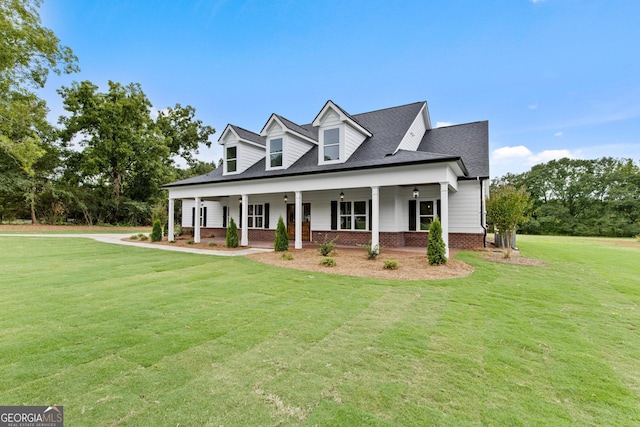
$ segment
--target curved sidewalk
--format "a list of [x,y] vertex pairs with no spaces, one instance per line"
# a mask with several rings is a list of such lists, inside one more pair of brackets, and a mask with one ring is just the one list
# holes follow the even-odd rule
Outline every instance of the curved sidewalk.
[[0,238],[5,237],[24,237],[57,238],[89,238],[100,242],[127,246],[131,246],[170,251],[198,254],[222,256],[242,256],[257,253],[268,252],[272,252],[272,249],[258,248],[249,248],[230,251],[224,251],[212,249],[206,249],[188,248],[166,245],[159,245],[148,243],[126,241],[122,240],[131,236],[131,234],[47,234],[43,233],[39,234],[26,234],[14,233],[8,234],[0,233]]

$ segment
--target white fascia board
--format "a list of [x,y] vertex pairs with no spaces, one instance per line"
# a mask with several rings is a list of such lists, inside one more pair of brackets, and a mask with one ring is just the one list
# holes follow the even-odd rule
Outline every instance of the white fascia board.
[[268,130],[271,126],[272,122],[276,122],[285,132],[296,136],[315,145],[318,145],[318,141],[317,141],[291,129],[284,124],[277,116],[276,114],[272,114],[271,116],[261,131],[260,136],[266,137],[270,135]]
[[362,134],[370,138],[373,134],[363,127],[358,123],[347,115],[345,113],[343,110],[330,100],[329,100],[318,114],[312,123],[313,127],[317,127],[321,125],[322,118],[329,109],[333,111],[338,114],[340,121],[344,123],[348,123],[355,129]]
[[224,143],[223,140],[229,132],[233,134],[238,140],[240,139],[238,135],[230,124],[227,124],[227,125],[218,140],[219,145],[223,145],[224,147]]
[[214,198],[246,194],[252,195],[299,191],[305,192],[331,190],[341,191],[350,188],[366,188],[374,186],[382,187],[395,186],[409,186],[439,183],[447,182],[452,190],[457,191],[456,162],[432,164],[401,165],[394,167],[355,170],[306,175],[299,175],[266,179],[260,178],[250,180],[202,184],[191,186],[169,188],[169,197],[182,199],[198,197],[216,199]]

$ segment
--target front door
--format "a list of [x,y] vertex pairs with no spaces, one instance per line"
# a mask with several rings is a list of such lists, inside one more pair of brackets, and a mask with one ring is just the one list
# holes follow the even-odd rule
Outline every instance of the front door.
[[[302,228],[302,241],[310,241],[311,236],[310,229],[310,203],[303,203]],[[295,240],[295,204],[287,204],[287,232],[289,240]]]

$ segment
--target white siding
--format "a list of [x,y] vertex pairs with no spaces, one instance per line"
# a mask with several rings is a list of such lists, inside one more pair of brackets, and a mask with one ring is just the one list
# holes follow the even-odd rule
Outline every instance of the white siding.
[[421,112],[417,115],[412,124],[403,138],[396,150],[403,150],[416,151],[426,131],[425,116],[424,118],[423,111],[425,110],[421,110]]
[[458,191],[449,193],[449,231],[463,233],[479,233],[484,232],[481,223],[481,204],[480,183],[477,181],[460,181],[458,184]]
[[283,163],[286,169],[293,164],[312,148],[312,144],[289,134],[284,141],[284,159]]
[[[207,207],[206,224],[206,228],[217,228],[222,227],[222,219],[223,215],[222,204],[216,201],[203,201],[203,207]],[[191,199],[182,199],[182,216],[181,223],[182,227],[192,227],[193,221],[192,223],[193,209],[195,200]]]
[[340,160],[344,161],[348,160],[352,154],[353,154],[366,138],[364,135],[349,125],[344,125],[344,155],[345,153],[344,159]]
[[265,148],[261,148],[251,145],[244,143],[240,143],[238,147],[238,172],[243,172],[247,169],[266,156]]

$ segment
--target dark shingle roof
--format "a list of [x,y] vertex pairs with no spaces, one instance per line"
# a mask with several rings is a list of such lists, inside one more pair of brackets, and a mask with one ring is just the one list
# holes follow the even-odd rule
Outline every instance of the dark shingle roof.
[[[489,177],[488,146],[488,122],[480,122],[427,130],[419,146],[417,151],[399,150],[394,154],[399,144],[423,106],[425,101],[349,116],[374,135],[365,140],[346,162],[338,164],[318,165],[318,147],[314,146],[291,166],[283,170],[266,171],[264,158],[240,174],[222,176],[222,168],[218,168],[208,174],[169,184],[166,187],[229,181],[320,173],[334,171],[363,169],[414,163],[424,163],[448,161],[458,161],[468,177]],[[280,116],[276,116],[290,129],[317,140],[317,129],[310,124],[300,126]]]
[[313,140],[317,142],[318,138],[318,133],[317,128],[310,128],[301,126],[287,119],[282,116],[275,114],[276,117],[289,129],[295,132]]
[[242,139],[249,141],[254,142],[266,147],[265,138],[255,133],[234,125],[229,125],[238,135]]

